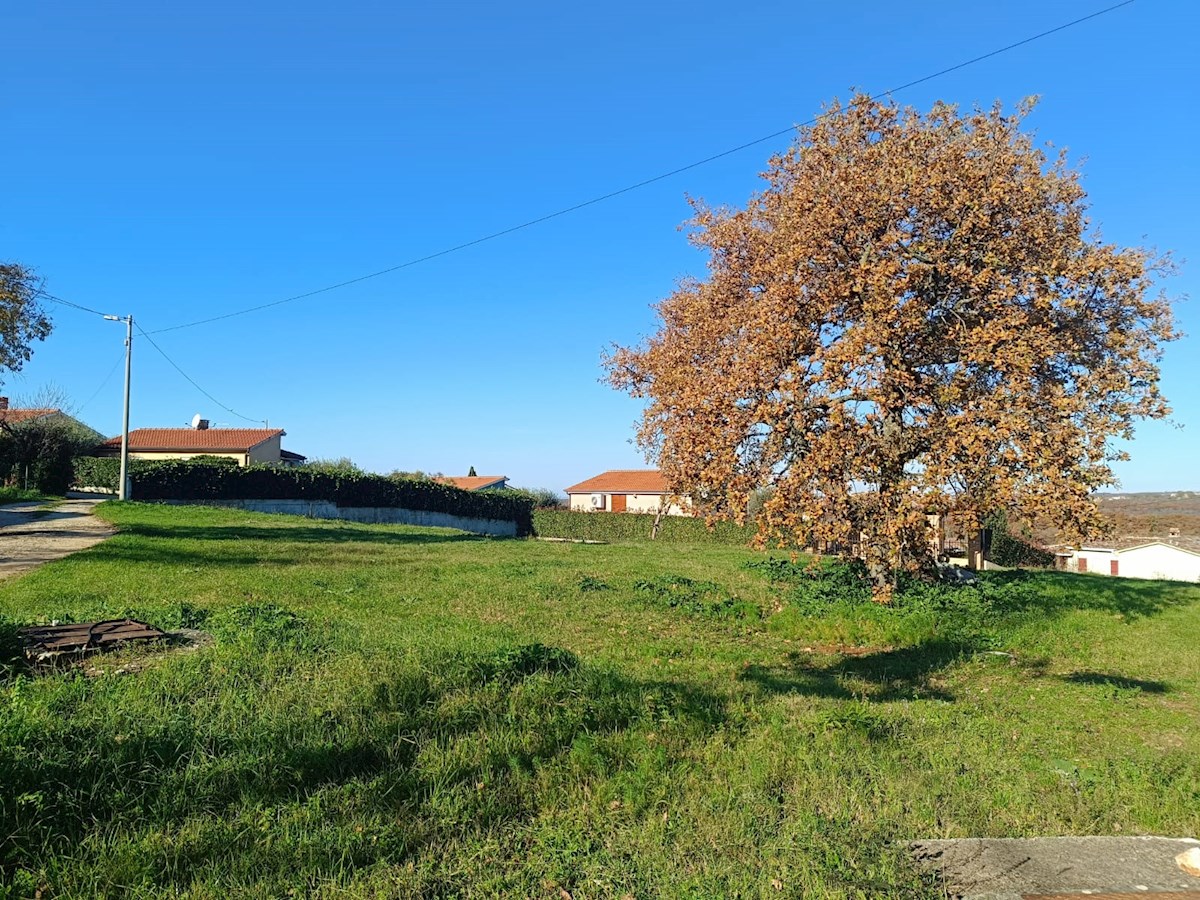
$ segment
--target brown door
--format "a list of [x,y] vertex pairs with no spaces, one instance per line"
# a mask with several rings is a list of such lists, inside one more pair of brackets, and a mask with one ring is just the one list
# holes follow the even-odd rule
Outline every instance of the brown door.
[[612,512],[625,512],[627,508],[627,497],[623,494],[615,494],[611,496],[611,508]]
[[1087,558],[1080,557],[1077,562],[1077,571],[1082,573],[1083,572],[1087,572]]
[[1113,576],[1119,576],[1119,561],[1114,559],[1110,563],[1110,574]]

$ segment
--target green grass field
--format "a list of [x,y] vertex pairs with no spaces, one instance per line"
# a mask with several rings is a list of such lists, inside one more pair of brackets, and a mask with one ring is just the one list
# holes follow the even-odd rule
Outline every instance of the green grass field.
[[122,532],[104,544],[0,585],[0,643],[11,647],[15,623],[134,615],[164,627],[199,627],[214,637],[203,647],[94,656],[85,668],[35,677],[0,667],[0,896],[389,897],[939,897],[941,891],[910,868],[903,849],[909,839],[977,835],[1200,834],[1200,586],[1054,574],[995,576],[955,597],[919,596],[891,610],[845,601],[819,585],[800,592],[794,567],[736,547],[639,544],[592,545],[485,539],[430,529],[359,526],[207,509],[108,504],[100,509]]

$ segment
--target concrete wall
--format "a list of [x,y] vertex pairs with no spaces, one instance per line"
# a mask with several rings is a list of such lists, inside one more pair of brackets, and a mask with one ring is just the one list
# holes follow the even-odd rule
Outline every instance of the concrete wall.
[[341,507],[330,501],[280,500],[198,500],[194,501],[165,501],[173,505],[201,505],[245,510],[265,513],[295,515],[309,518],[334,519],[370,524],[402,524],[419,526],[452,528],[479,534],[504,537],[516,537],[517,525],[515,521],[462,517],[444,513],[388,507],[373,508]]

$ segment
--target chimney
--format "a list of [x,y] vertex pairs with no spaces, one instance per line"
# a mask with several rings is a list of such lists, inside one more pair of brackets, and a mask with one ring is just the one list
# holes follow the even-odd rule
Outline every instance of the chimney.
[[6,396],[0,396],[0,410],[5,410],[9,409],[9,398]]

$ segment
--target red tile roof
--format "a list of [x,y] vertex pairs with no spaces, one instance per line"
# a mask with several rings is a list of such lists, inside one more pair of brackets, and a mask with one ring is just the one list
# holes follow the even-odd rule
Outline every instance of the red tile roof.
[[[246,452],[272,438],[286,434],[280,429],[211,428],[207,429],[179,428],[145,428],[132,430],[129,435],[129,448],[134,451],[187,452]],[[122,438],[118,435],[101,445],[107,448],[120,448]]]
[[669,489],[659,470],[611,470],[565,489],[566,494],[585,493],[668,494]]
[[42,408],[14,409],[0,409],[0,422],[12,425],[60,413],[59,409]]
[[475,491],[490,487],[503,486],[507,480],[507,476],[441,476],[433,479],[439,483],[451,485],[464,490]]

